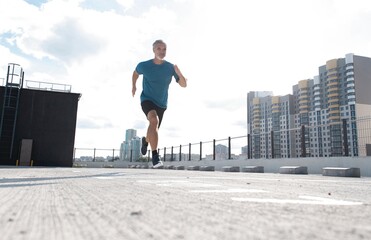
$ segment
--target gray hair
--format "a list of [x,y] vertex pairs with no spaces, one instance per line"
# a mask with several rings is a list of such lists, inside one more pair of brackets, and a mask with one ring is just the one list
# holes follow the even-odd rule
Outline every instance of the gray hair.
[[156,40],[153,44],[153,48],[156,48],[154,47],[158,44],[164,44],[166,47],[166,44],[163,40],[159,39],[160,40]]

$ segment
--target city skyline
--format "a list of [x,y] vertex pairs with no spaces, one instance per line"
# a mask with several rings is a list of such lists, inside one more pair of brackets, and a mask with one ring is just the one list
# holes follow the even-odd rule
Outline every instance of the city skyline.
[[260,93],[252,92],[248,93],[248,118],[249,132],[251,136],[251,143],[250,150],[253,158],[291,158],[306,157],[367,156],[371,155],[371,132],[368,126],[371,121],[371,98],[368,91],[371,87],[371,58],[347,53],[344,58],[332,59],[327,60],[325,65],[319,66],[318,74],[312,79],[301,80],[293,88],[293,93],[285,96],[273,96],[266,93]]

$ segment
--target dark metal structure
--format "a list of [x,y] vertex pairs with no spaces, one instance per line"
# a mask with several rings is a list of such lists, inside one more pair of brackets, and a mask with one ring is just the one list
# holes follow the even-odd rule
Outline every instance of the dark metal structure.
[[7,76],[4,86],[0,86],[0,127],[0,165],[7,165],[14,166],[18,163],[24,165],[66,167],[71,167],[73,163],[73,156],[78,104],[81,94],[70,92],[70,88],[66,90],[65,85],[36,82],[24,80],[24,73],[22,68],[17,64],[9,63]]
[[23,86],[24,74],[23,69],[17,64],[13,63],[9,63],[8,66],[7,74],[4,91],[3,92],[3,99],[1,111],[0,122],[0,159],[5,158],[9,158],[13,155],[16,126],[20,95],[21,90],[20,90]]

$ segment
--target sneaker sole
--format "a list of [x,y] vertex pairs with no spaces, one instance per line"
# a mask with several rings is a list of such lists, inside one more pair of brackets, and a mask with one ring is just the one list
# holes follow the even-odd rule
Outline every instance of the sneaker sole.
[[163,165],[163,164],[160,160],[160,162],[153,166],[152,168],[156,169],[162,167]]
[[141,151],[142,155],[146,155],[147,153],[148,144],[145,139],[145,137],[143,137],[142,140],[142,144]]

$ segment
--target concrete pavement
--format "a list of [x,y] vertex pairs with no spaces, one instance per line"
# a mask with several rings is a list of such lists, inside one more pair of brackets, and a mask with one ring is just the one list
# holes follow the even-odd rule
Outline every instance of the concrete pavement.
[[330,177],[319,175],[293,175],[266,173],[218,172],[183,171],[162,169],[71,168],[0,168],[0,240],[33,239],[153,239],[299,239],[371,239],[371,178],[366,177],[356,178]]

